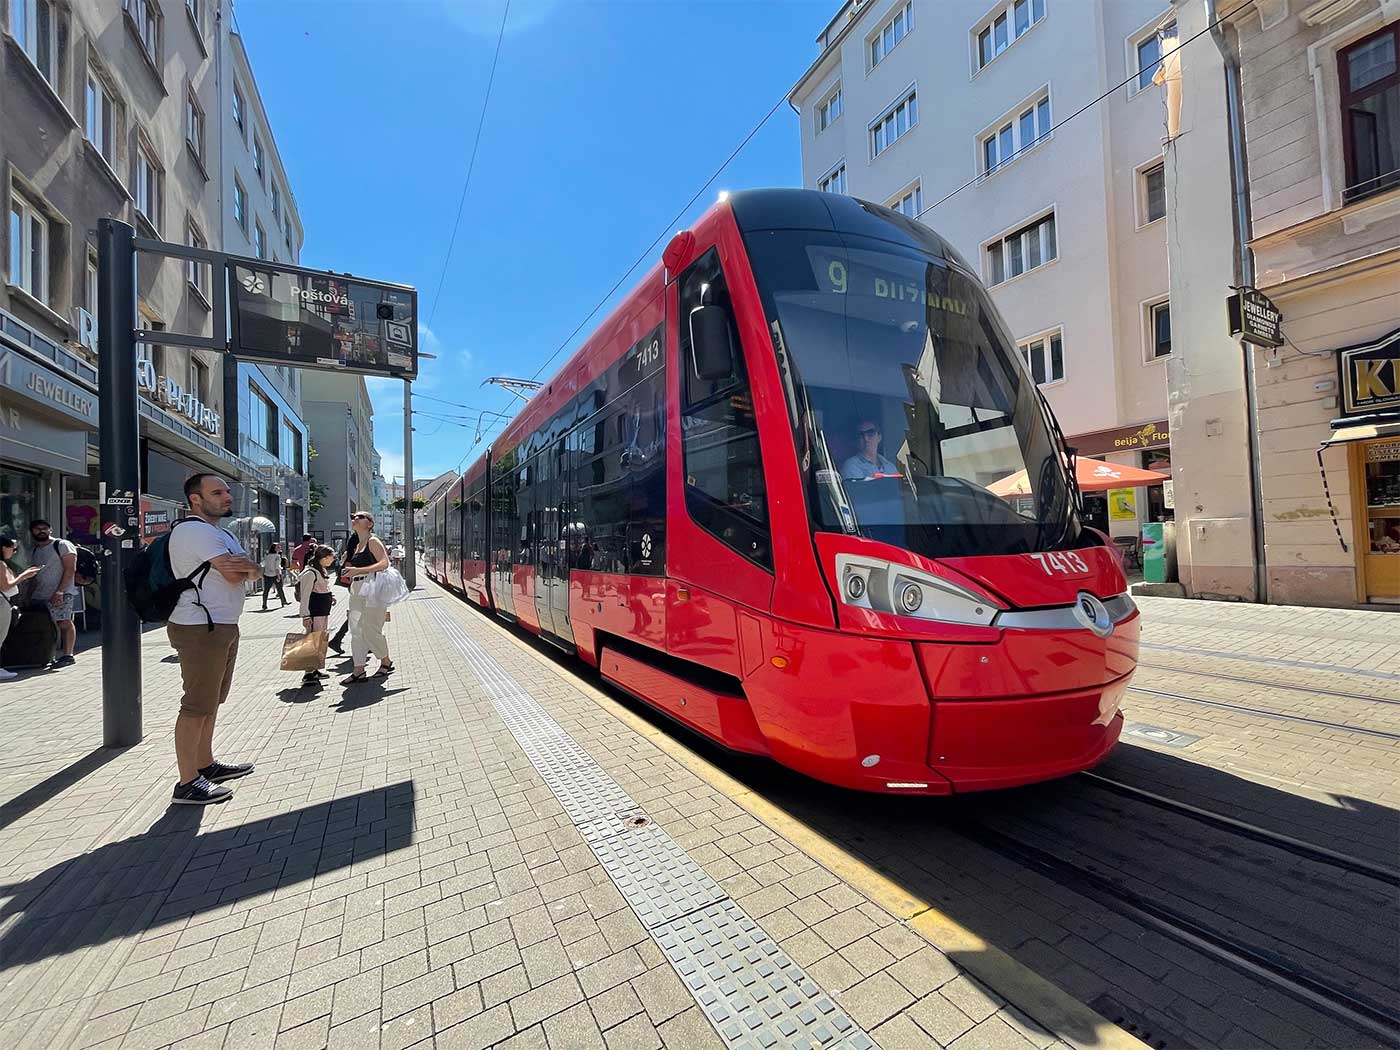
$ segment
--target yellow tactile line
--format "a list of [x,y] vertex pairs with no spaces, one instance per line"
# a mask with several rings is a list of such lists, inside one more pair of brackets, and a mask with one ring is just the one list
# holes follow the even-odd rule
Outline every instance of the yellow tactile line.
[[920,935],[959,966],[1061,1040],[1080,1050],[1152,1050],[1143,1042],[935,907],[932,903],[912,894],[834,842],[740,783],[723,770],[686,748],[677,738],[655,726],[582,679],[572,675],[515,635],[504,623],[469,606],[465,610],[504,637],[561,680],[569,684],[739,806]]

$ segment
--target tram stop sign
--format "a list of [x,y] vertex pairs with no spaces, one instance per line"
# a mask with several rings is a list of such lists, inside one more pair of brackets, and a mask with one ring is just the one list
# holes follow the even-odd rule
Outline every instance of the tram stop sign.
[[411,380],[417,376],[417,294],[411,287],[292,267],[255,264],[239,259],[229,266],[233,353],[240,359],[269,362],[283,366],[340,370]]

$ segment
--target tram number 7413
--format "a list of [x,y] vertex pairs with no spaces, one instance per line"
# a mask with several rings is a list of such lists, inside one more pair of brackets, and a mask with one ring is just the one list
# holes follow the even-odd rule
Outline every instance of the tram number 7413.
[[1086,573],[1090,572],[1089,566],[1079,554],[1071,551],[1057,552],[1034,553],[1029,556],[1038,562],[1043,570],[1048,575],[1059,574]]

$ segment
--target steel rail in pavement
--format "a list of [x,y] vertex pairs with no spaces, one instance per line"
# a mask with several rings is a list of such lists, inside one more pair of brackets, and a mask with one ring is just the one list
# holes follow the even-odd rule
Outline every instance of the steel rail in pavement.
[[1212,707],[1257,715],[1263,717],[1307,724],[1391,740],[1400,740],[1400,733],[1371,729],[1344,723],[1339,723],[1297,715],[1186,695],[1169,691],[1134,685],[1130,685],[1129,690]]
[[1289,684],[1217,672],[1198,670],[1140,661],[1137,666],[1159,670],[1196,676],[1203,676],[1260,686],[1298,692],[1312,693],[1341,698],[1395,705],[1400,705],[1400,698],[1391,698],[1324,688]]

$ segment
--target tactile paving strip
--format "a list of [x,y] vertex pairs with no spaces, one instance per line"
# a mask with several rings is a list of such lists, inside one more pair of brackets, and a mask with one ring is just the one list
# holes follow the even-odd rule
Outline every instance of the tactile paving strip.
[[663,829],[646,821],[639,806],[449,614],[434,606],[431,612],[484,685],[502,719],[528,757],[724,1041],[733,1050],[872,1050],[876,1045],[803,970]]

